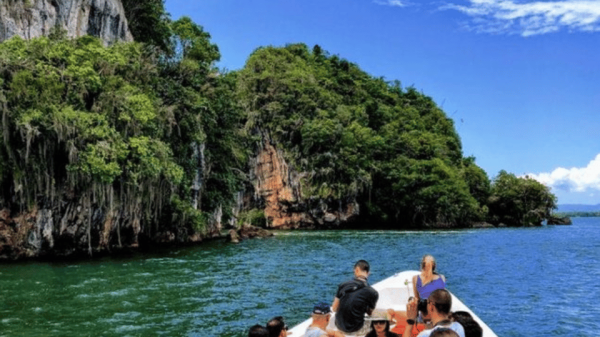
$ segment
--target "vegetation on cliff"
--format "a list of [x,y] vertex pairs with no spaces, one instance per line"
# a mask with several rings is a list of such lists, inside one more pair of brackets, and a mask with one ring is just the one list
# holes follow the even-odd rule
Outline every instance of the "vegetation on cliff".
[[[337,56],[331,56],[317,45],[311,50],[304,44],[292,44],[283,48],[267,47],[258,49],[250,56],[245,67],[239,74],[238,95],[247,117],[246,130],[253,134],[265,137],[285,149],[287,159],[298,172],[306,172],[303,181],[305,198],[319,198],[333,205],[340,200],[358,200],[361,207],[361,216],[371,222],[383,223],[396,227],[448,226],[453,227],[484,220],[509,223],[513,225],[527,225],[545,217],[554,206],[554,200],[546,187],[532,180],[517,178],[507,181],[503,172],[491,183],[485,172],[475,164],[474,158],[463,158],[460,139],[450,118],[428,97],[412,88],[402,88],[399,82],[388,82],[381,78],[374,78],[352,63]],[[510,204],[505,198],[516,198]],[[537,194],[530,193],[530,189],[536,189]]]
[[[319,45],[309,49],[305,44],[258,48],[249,58],[245,67],[237,72],[222,72],[214,67],[221,54],[202,27],[185,18],[171,22],[161,0],[126,5],[129,15],[137,19],[131,30],[142,43],[119,43],[106,47],[96,38],[65,39],[60,32],[28,41],[15,37],[0,45],[0,110],[2,114],[2,145],[0,149],[0,207],[17,214],[36,208],[56,209],[54,223],[66,222],[60,210],[71,204],[82,206],[86,232],[73,235],[69,244],[81,245],[82,239],[89,251],[127,242],[135,244],[140,235],[152,240],[165,235],[184,242],[193,234],[219,231],[217,224],[231,217],[238,192],[253,193],[248,176],[249,160],[266,141],[282,151],[291,169],[299,173],[302,197],[333,208],[342,203],[358,203],[362,220],[395,228],[418,227],[455,227],[481,221],[518,226],[536,225],[549,216],[557,200],[543,184],[502,171],[492,181],[471,157],[463,158],[461,142],[451,119],[427,96],[410,87],[371,76],[347,60],[327,53]],[[237,219],[264,225],[260,201],[247,206]],[[60,236],[65,229],[54,229],[53,235]]]
[[[224,204],[229,204],[239,187],[239,180],[233,170],[237,163],[244,161],[244,153],[237,138],[241,116],[233,99],[235,77],[231,75],[219,76],[213,64],[220,56],[218,50],[201,27],[184,18],[172,23],[170,41],[174,53],[152,52],[137,43],[118,43],[106,48],[98,39],[87,36],[75,40],[61,39],[60,34],[25,41],[17,37],[0,44],[0,109],[2,113],[2,146],[0,150],[1,207],[13,210],[15,214],[30,208],[59,208],[66,202],[80,202],[87,214],[87,243],[90,253],[101,239],[91,237],[104,230],[111,232],[107,245],[121,242],[122,227],[130,234],[129,240],[137,241],[138,234],[152,238],[168,230],[184,241],[195,231],[203,232],[211,222],[219,221]],[[92,216],[98,208],[106,222],[112,213],[117,226],[92,230]],[[57,211],[55,223],[60,223],[61,215]]]

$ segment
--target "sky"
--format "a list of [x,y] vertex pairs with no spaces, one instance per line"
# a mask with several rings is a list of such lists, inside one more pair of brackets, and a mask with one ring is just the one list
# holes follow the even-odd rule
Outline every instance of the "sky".
[[464,155],[476,157],[476,162],[492,179],[501,169],[520,176],[528,175],[549,186],[560,204],[600,204],[600,0],[527,1],[523,0],[196,0],[166,0],[166,6],[173,19],[188,16],[210,33],[221,52],[220,68],[234,70],[242,68],[249,55],[260,46],[284,46],[289,43],[304,43],[311,47],[317,44],[332,55],[338,55],[356,64],[373,76],[400,81],[404,88],[411,86],[433,99],[454,121],[462,142]]

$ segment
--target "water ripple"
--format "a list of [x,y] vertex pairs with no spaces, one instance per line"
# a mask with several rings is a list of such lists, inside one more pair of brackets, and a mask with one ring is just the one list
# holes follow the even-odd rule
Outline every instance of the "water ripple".
[[270,317],[281,315],[292,325],[308,318],[311,306],[318,301],[331,301],[338,283],[350,277],[353,262],[364,257],[372,263],[372,284],[403,269],[418,269],[418,262],[424,253],[436,255],[440,272],[446,275],[450,289],[479,315],[500,336],[544,335],[553,336],[583,336],[582,331],[599,331],[600,309],[593,300],[595,294],[600,293],[599,272],[595,266],[600,257],[600,219],[575,219],[573,226],[512,229],[431,231],[286,231],[264,240],[251,240],[235,245],[219,241],[208,242],[198,247],[181,248],[152,255],[139,254],[134,257],[67,264],[25,263],[5,266],[0,274],[0,286],[2,298],[0,336],[27,335],[81,336],[100,331],[102,336],[133,336],[148,335],[181,336],[245,336],[250,325],[265,324]]

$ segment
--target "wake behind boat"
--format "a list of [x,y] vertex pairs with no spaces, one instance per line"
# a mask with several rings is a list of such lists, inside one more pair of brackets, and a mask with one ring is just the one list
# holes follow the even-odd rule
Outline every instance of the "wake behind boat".
[[[393,309],[397,311],[406,310],[406,306],[408,302],[409,297],[413,296],[413,288],[411,280],[414,276],[419,274],[419,271],[405,271],[396,274],[371,286],[379,292],[379,299],[377,303],[376,309]],[[497,335],[474,313],[461,301],[452,293],[452,307],[451,311],[465,311],[470,313],[475,321],[479,323],[483,331],[483,337],[497,337]],[[294,327],[287,332],[291,332],[293,337],[303,337],[307,328],[311,323],[312,319],[310,318]],[[328,328],[334,328],[335,319],[332,315]]]

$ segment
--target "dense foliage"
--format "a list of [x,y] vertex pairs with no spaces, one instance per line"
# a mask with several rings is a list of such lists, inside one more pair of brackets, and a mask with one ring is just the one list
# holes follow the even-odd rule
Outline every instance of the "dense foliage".
[[358,199],[363,207],[363,215],[373,220],[400,226],[447,224],[455,225],[484,218],[486,211],[484,205],[489,188],[489,180],[484,171],[475,165],[473,159],[462,159],[460,140],[451,121],[436,105],[432,99],[418,92],[414,88],[402,89],[398,82],[389,83],[381,78],[374,78],[361,70],[358,66],[336,56],[330,56],[317,45],[310,51],[305,45],[297,44],[281,48],[261,48],[253,53],[239,76],[239,98],[248,116],[247,129],[269,136],[276,143],[285,148],[289,159],[298,171],[310,173],[304,181],[307,197],[317,197],[330,201],[340,199]]
[[[17,37],[0,44],[0,104],[3,144],[0,150],[1,206],[17,210],[81,197],[90,209],[94,206],[108,213],[117,212],[124,221],[150,237],[173,223],[191,230],[202,230],[212,222],[229,217],[236,193],[251,185],[247,180],[249,156],[256,155],[257,145],[269,142],[283,151],[290,166],[302,176],[302,197],[332,205],[344,202],[358,202],[362,219],[368,223],[397,228],[433,226],[454,227],[482,221],[518,226],[538,225],[555,208],[556,198],[541,183],[502,172],[491,182],[472,157],[463,157],[460,139],[451,120],[430,98],[414,89],[365,74],[357,65],[316,47],[309,49],[305,44],[259,48],[250,56],[245,67],[237,72],[219,72],[214,66],[220,57],[218,47],[210,42],[210,35],[187,17],[171,22],[161,0],[142,2],[124,1],[135,38],[145,43],[120,43],[107,47],[93,37],[66,40],[61,34],[25,41]],[[239,216],[249,223],[265,224],[263,210],[247,209]]]
[[146,0],[142,1],[136,0],[122,0],[123,5],[128,22],[129,28],[135,40],[135,41],[144,43],[150,46],[156,47],[164,52],[172,53],[171,36],[170,17],[165,9],[164,0]]
[[102,209],[105,213],[118,212],[125,225],[129,224],[145,235],[151,236],[174,223],[201,230],[230,203],[239,187],[239,180],[232,170],[234,163],[244,160],[244,153],[239,147],[238,135],[240,116],[232,97],[235,80],[233,75],[219,76],[213,64],[219,57],[218,48],[209,41],[210,36],[187,18],[172,23],[170,42],[175,53],[152,52],[137,43],[120,43],[105,48],[97,38],[83,37],[76,40],[42,38],[25,41],[17,37],[0,44],[0,103],[3,145],[0,149],[2,196],[0,201],[3,207],[22,209],[38,205],[50,206],[58,200],[83,197],[84,205]]
[[492,221],[497,222],[501,222],[511,226],[524,226],[541,225],[542,221],[549,218],[552,214],[552,210],[556,208],[556,197],[550,193],[548,187],[529,177],[517,177],[502,170],[494,180],[491,191],[491,195],[489,199],[489,205]]

